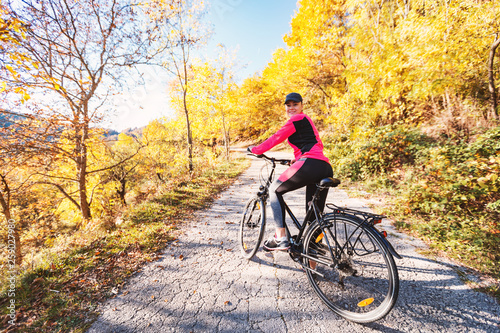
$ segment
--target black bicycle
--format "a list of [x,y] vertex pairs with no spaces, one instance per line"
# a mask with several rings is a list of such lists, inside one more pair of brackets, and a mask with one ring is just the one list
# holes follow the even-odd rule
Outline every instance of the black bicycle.
[[[331,203],[326,204],[328,211],[322,214],[317,205],[320,192],[340,184],[339,179],[325,178],[318,183],[316,192],[308,206],[304,221],[300,223],[285,202],[285,209],[298,230],[298,234],[292,236],[286,223],[285,227],[291,245],[288,251],[292,259],[300,264],[306,273],[309,281],[317,295],[332,311],[348,320],[359,323],[367,323],[381,319],[392,309],[397,299],[399,290],[399,280],[397,268],[393,256],[402,259],[386,238],[386,232],[380,231],[375,227],[385,216],[339,207]],[[266,205],[269,195],[269,187],[274,178],[276,165],[281,164],[289,164],[291,160],[271,158],[265,155],[250,154],[266,161],[260,176],[261,184],[259,190],[247,203],[240,222],[239,240],[243,257],[251,259],[257,251],[264,235],[266,220]]]

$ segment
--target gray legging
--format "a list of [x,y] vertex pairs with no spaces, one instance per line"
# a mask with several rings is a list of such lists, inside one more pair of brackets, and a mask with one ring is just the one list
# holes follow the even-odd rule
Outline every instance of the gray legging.
[[[272,209],[275,222],[277,228],[284,228],[285,224],[285,209],[284,205],[283,194],[306,186],[306,211],[307,209],[307,204],[312,198],[316,190],[316,183],[327,177],[333,177],[333,171],[330,164],[325,161],[309,158],[300,159],[291,166],[276,180],[271,184],[269,192],[270,194],[270,204]],[[323,211],[325,205],[328,189],[321,192],[318,204],[320,211]]]

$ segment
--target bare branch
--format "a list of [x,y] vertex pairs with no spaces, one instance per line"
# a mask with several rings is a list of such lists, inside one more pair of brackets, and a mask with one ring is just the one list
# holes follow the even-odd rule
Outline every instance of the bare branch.
[[39,181],[41,182],[37,182],[37,184],[42,184],[51,185],[55,187],[71,202],[72,202],[80,211],[81,207],[71,195],[65,191],[63,187],[60,185],[59,184],[46,181]]

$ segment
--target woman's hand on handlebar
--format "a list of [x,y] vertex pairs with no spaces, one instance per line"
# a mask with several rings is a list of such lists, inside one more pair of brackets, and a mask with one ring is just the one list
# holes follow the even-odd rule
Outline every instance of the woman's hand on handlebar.
[[248,153],[253,155],[257,157],[262,157],[262,155],[259,155],[252,152],[252,148],[256,147],[254,146],[249,146],[247,149],[247,151]]
[[275,162],[283,165],[287,165],[289,166],[295,163],[295,159],[290,160],[288,159],[278,159],[266,156],[267,155],[261,154],[256,154],[252,152],[252,148],[256,146],[249,146],[247,149],[248,154],[252,155],[258,158],[263,158],[267,160]]

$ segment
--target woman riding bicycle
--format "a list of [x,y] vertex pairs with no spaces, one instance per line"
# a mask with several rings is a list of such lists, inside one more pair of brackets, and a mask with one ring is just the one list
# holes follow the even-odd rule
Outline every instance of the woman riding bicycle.
[[[248,149],[254,154],[260,155],[287,139],[289,145],[294,149],[294,158],[289,168],[276,180],[272,184],[269,191],[270,195],[270,202],[276,226],[275,236],[264,242],[264,249],[268,251],[279,250],[288,250],[289,242],[286,236],[285,221],[285,212],[283,194],[306,186],[306,209],[316,190],[315,184],[324,178],[333,176],[333,171],[328,159],[323,152],[323,145],[316,128],[312,121],[303,111],[302,96],[297,93],[291,93],[286,96],[285,102],[286,110],[289,120],[275,134],[259,145]],[[328,191],[323,190],[318,201],[318,208],[323,212]]]

